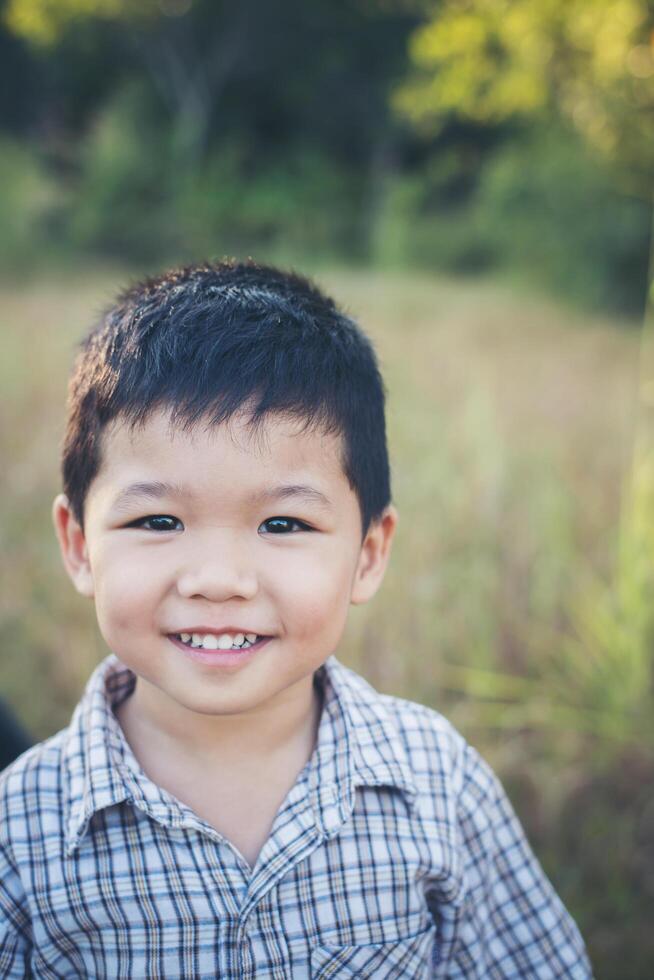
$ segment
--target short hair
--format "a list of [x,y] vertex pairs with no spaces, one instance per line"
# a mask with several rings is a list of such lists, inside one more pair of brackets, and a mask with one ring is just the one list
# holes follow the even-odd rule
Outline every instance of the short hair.
[[270,413],[280,413],[304,421],[304,425],[342,436],[342,469],[359,501],[363,535],[390,502],[391,494],[384,411],[385,390],[372,344],[359,327],[307,278],[269,266],[228,260],[177,268],[137,283],[123,292],[82,342],[70,379],[62,464],[63,485],[74,516],[83,527],[86,494],[101,465],[101,434],[114,419],[136,427],[158,409],[170,409],[172,422],[189,428],[203,419],[216,425],[227,421],[238,412],[246,412],[247,425],[255,427]]

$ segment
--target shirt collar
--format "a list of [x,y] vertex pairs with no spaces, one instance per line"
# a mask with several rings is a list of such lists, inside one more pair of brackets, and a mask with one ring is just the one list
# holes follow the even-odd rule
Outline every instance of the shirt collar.
[[412,770],[397,727],[383,697],[362,678],[331,656],[317,672],[316,679],[322,686],[324,695],[323,708],[309,784],[317,819],[326,835],[334,834],[353,811],[356,786],[390,786],[402,792],[409,808],[413,808],[417,790]]
[[[323,706],[316,747],[309,769],[309,792],[317,823],[326,836],[333,834],[353,811],[356,786],[393,786],[403,793],[408,806],[412,808],[417,791],[410,765],[397,728],[383,699],[367,682],[332,656],[316,673],[316,681],[323,690]],[[83,837],[93,814],[102,809],[130,800],[142,806],[141,796],[123,733],[114,714],[114,708],[133,692],[135,675],[111,654],[94,671],[69,726],[64,755],[68,792],[66,802],[66,840],[68,853],[72,853]]]
[[85,692],[72,717],[64,750],[63,762],[68,790],[64,805],[66,810],[66,842],[68,853],[72,853],[86,832],[89,821],[95,812],[124,801],[131,796],[123,775],[125,739],[112,709],[133,691],[135,676],[112,654],[103,660],[90,677]]

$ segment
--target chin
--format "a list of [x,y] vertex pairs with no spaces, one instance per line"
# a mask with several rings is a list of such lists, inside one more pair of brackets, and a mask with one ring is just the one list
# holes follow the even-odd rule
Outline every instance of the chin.
[[252,703],[242,696],[216,698],[214,694],[212,698],[203,697],[183,699],[177,699],[180,704],[187,710],[200,715],[218,717],[234,715],[247,711],[254,707],[256,702]]

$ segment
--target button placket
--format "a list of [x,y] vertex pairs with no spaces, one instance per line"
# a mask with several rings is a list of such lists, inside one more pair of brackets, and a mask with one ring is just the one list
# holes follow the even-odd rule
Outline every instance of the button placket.
[[237,944],[239,973],[238,974],[240,980],[250,980],[254,975],[254,962],[249,935],[251,931],[250,921],[249,918],[239,922],[237,934]]

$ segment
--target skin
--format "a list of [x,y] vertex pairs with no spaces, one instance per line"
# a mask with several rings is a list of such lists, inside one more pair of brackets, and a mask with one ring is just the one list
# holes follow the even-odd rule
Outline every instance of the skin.
[[[116,422],[104,432],[101,469],[88,490],[83,529],[62,494],[54,502],[53,517],[65,567],[79,593],[94,600],[99,626],[107,645],[137,676],[135,691],[117,712],[120,723],[145,773],[217,824],[227,812],[242,819],[234,800],[248,786],[273,785],[269,809],[274,811],[313,750],[320,712],[313,673],[339,646],[350,605],[368,602],[383,580],[397,521],[397,511],[390,505],[363,537],[358,500],[342,469],[340,437],[315,431],[302,432],[297,422],[271,415],[255,435],[240,416],[220,426],[197,425],[191,432],[171,426],[168,414],[159,411],[137,430]],[[232,625],[273,637],[249,662],[230,667],[194,663],[169,637],[199,625],[219,629]],[[301,485],[320,491],[330,503],[296,497],[262,499],[263,494],[280,485]],[[198,779],[219,768],[233,792],[211,799],[197,790]],[[155,498],[140,493],[117,503],[118,496],[130,485],[143,482],[175,485]],[[157,514],[173,518],[146,523]],[[261,844],[250,844],[251,858]],[[254,837],[266,837],[263,825]]]

